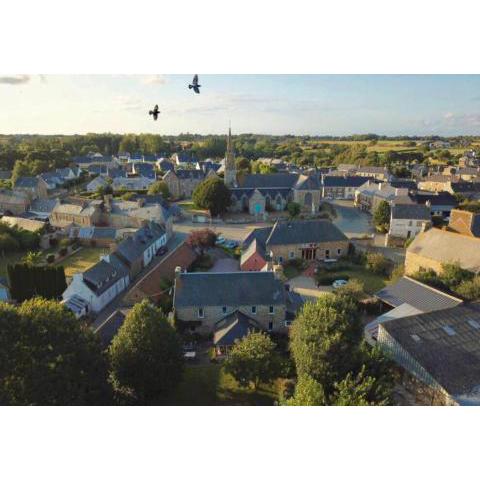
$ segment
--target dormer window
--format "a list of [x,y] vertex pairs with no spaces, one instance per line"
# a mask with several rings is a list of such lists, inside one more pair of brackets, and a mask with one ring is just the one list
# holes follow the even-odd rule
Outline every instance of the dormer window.
[[252,314],[256,314],[257,312],[257,308],[256,306],[252,306],[251,308],[251,312]]

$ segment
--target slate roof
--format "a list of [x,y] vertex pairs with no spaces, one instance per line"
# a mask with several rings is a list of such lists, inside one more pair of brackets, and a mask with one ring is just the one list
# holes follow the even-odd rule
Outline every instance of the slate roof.
[[240,186],[242,188],[248,188],[252,189],[259,188],[293,188],[299,178],[299,174],[279,173],[274,173],[270,174],[249,174],[244,176]]
[[251,244],[253,240],[258,240],[256,241],[264,244],[266,244],[265,243],[267,239],[270,234],[273,227],[264,227],[262,228],[257,228],[251,231],[248,235],[243,241],[242,246],[243,244],[243,248],[247,248]]
[[192,152],[182,151],[177,153],[178,161],[181,163],[197,163],[198,159],[196,157]]
[[170,171],[174,170],[174,166],[172,162],[168,161],[168,160],[163,158],[158,161],[158,164],[161,170],[164,171]]
[[458,203],[454,196],[448,192],[438,192],[437,194],[429,192],[418,192],[410,196],[415,202],[423,204],[430,200],[432,206],[438,206],[442,205],[455,207]]
[[398,179],[393,179],[395,180],[390,180],[390,185],[395,188],[402,188],[410,190],[415,190],[417,189],[417,185],[415,181],[414,180]]
[[480,312],[477,304],[455,306],[453,308],[396,319],[383,324],[379,327],[386,330],[390,336],[434,378],[450,395],[463,397],[468,403],[468,396],[478,397],[480,382]]
[[423,312],[435,311],[453,307],[462,303],[462,300],[442,292],[434,288],[411,278],[404,276],[395,283],[384,288],[375,294],[376,297],[393,307],[397,307],[406,303]]
[[348,187],[352,188],[359,187],[364,184],[368,181],[374,181],[373,177],[346,176],[341,176],[327,175],[323,177],[322,183],[324,187]]
[[50,214],[59,201],[58,199],[42,199],[38,198],[33,201],[30,205],[29,211],[36,212],[46,213]]
[[38,184],[38,178],[33,176],[21,176],[23,177],[19,177],[15,183],[15,188],[36,188]]
[[102,259],[83,273],[83,279],[86,285],[98,296],[99,296],[107,290],[121,278],[120,272],[113,265]]
[[239,340],[243,338],[253,331],[258,331],[262,330],[259,324],[253,319],[239,311],[235,311],[222,319],[215,324],[213,343],[217,346],[230,346],[234,344],[236,340]]
[[419,204],[395,203],[391,210],[391,215],[393,219],[400,219],[423,220],[431,220],[431,215],[430,208],[423,204]]
[[99,326],[93,332],[99,335],[103,346],[106,347],[110,344],[120,328],[123,324],[126,317],[127,311],[126,309],[121,309],[114,312]]
[[205,177],[205,173],[203,171],[199,170],[180,169],[175,171],[175,173],[179,179],[202,179]]
[[274,277],[274,272],[233,272],[227,273],[201,272],[199,273],[181,273],[179,279],[175,279],[174,307],[180,307],[222,305],[233,307],[245,305],[277,305],[285,303],[285,292],[282,282]]
[[278,222],[273,226],[269,236],[265,242],[267,246],[272,245],[279,245],[328,242],[341,241],[349,241],[341,230],[328,220],[306,220],[304,221]]

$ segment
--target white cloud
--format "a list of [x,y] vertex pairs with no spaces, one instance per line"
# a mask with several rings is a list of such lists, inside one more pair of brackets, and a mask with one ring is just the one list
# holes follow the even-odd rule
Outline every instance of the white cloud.
[[10,76],[0,76],[0,84],[15,85],[19,85],[24,84],[29,82],[31,78],[29,75],[12,75]]
[[150,75],[148,76],[147,76],[142,79],[142,83],[146,85],[163,85],[167,83],[167,78],[163,75]]

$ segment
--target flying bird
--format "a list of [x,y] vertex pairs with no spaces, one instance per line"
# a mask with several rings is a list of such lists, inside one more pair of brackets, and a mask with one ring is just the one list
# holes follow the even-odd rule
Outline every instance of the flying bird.
[[193,78],[192,84],[190,84],[189,83],[188,88],[191,89],[193,88],[194,92],[198,94],[200,93],[200,89],[201,85],[198,84],[198,76],[196,73]]
[[160,113],[158,106],[159,105],[155,105],[154,109],[149,111],[149,115],[153,115],[153,119],[156,121],[158,118],[158,116]]

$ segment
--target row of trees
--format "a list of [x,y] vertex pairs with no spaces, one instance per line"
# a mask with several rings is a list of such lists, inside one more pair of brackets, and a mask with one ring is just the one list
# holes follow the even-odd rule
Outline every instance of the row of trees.
[[0,405],[102,405],[115,403],[142,404],[159,404],[178,384],[183,374],[183,353],[180,338],[160,310],[145,301],[133,307],[110,347],[104,351],[99,339],[87,325],[75,319],[72,313],[55,301],[39,298],[24,301],[19,307],[0,303]]

